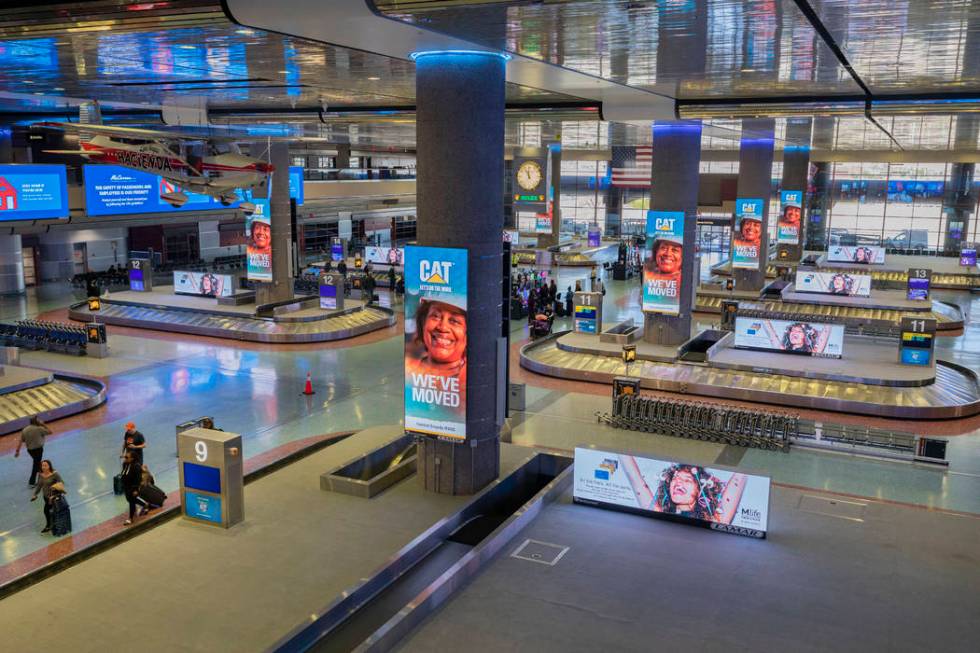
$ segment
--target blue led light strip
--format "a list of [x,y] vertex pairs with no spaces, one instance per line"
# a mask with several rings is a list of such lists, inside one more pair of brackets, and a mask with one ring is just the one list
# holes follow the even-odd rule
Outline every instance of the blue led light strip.
[[488,51],[466,50],[434,50],[430,51],[423,51],[413,52],[408,55],[414,61],[424,56],[445,55],[473,55],[496,56],[506,61],[512,58],[510,54],[500,52]]

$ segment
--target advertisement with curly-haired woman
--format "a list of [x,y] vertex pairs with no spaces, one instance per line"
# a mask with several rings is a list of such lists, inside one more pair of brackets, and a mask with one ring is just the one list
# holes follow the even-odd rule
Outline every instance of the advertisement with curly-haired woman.
[[733,471],[624,454],[613,454],[592,449],[577,448],[575,452],[575,478],[573,495],[577,502],[603,504],[701,522],[765,531],[767,526],[770,478]]

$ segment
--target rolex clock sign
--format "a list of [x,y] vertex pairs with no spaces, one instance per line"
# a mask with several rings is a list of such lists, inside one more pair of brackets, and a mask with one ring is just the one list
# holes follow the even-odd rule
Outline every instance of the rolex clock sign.
[[531,205],[544,206],[547,202],[548,174],[548,157],[518,157],[513,160],[513,174],[512,195],[514,204],[525,206]]

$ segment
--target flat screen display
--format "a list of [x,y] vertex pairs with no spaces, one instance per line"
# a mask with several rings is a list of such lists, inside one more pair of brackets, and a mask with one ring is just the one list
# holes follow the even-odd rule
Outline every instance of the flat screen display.
[[685,216],[684,212],[660,211],[651,210],[647,212],[646,229],[646,249],[643,270],[642,299],[642,310],[648,312],[675,315],[679,315],[680,294],[683,275],[683,239]]
[[601,242],[601,233],[599,229],[594,229],[590,228],[587,233],[587,242],[589,247],[596,247],[600,246]]
[[778,320],[738,316],[735,321],[734,344],[736,348],[778,352],[819,357],[829,357],[840,358],[843,353],[844,325],[811,322]]
[[881,247],[867,246],[830,246],[828,249],[827,261],[832,262],[845,262],[866,265],[881,265],[885,263],[885,249]]
[[68,218],[69,214],[66,167],[62,165],[29,165],[12,164],[0,166],[0,221],[7,221]]
[[404,394],[405,426],[407,430],[459,441],[466,440],[466,398],[468,319],[468,254],[466,249],[410,246],[405,250],[405,387]]
[[198,295],[208,297],[228,297],[234,295],[234,278],[229,275],[220,275],[208,272],[174,271],[174,294],[183,294]]
[[606,507],[675,520],[717,530],[763,539],[767,532],[770,495],[770,478],[723,469],[585,448],[575,448],[573,500],[577,503]]
[[272,264],[273,250],[270,199],[253,199],[255,209],[252,213],[246,216],[246,274],[248,280],[267,282],[273,280]]
[[337,308],[337,287],[334,285],[329,285],[325,284],[319,286],[320,305],[321,309],[333,310]]
[[535,219],[535,233],[552,233],[552,218],[547,214],[536,214]]
[[802,292],[848,296],[870,297],[871,292],[871,285],[872,279],[870,275],[860,275],[843,273],[802,271],[798,269],[795,276],[795,290]]
[[365,259],[369,262],[375,264],[401,266],[404,262],[404,250],[401,248],[379,247],[365,247]]
[[907,283],[907,299],[913,301],[922,301],[929,299],[930,283],[930,278],[921,278],[909,277]]
[[298,206],[303,205],[305,200],[304,177],[304,168],[301,166],[290,166],[289,171],[289,194],[290,198],[295,199]]
[[580,332],[593,334],[597,332],[597,318],[598,310],[596,306],[586,305],[576,305],[574,310],[575,330]]
[[338,262],[344,259],[344,247],[342,242],[331,242],[331,262]]
[[763,215],[765,204],[762,199],[736,199],[735,218],[732,235],[732,267],[742,269],[755,269],[759,267],[761,254],[761,245],[763,226]]
[[966,267],[975,267],[977,264],[977,249],[963,249],[960,253],[960,260],[959,265]]
[[141,292],[145,291],[145,283],[142,269],[130,268],[128,272],[130,290]]
[[[225,206],[218,200],[207,195],[190,192],[157,175],[120,166],[110,165],[84,165],[83,170],[86,213],[91,216],[151,213],[167,213],[235,208],[239,205],[240,200]],[[182,192],[187,198],[186,203],[177,206],[167,201],[166,196],[172,196]]]
[[799,190],[783,190],[781,194],[781,212],[777,224],[777,243],[794,246],[799,244],[802,220],[802,202],[803,192]]
[[216,467],[211,467],[185,461],[183,462],[184,480],[184,484],[185,488],[193,489],[216,494],[220,494],[221,490],[221,486],[220,469]]
[[926,366],[931,364],[933,347],[933,334],[928,333],[902,332],[901,339],[901,364]]
[[184,509],[187,516],[215,523],[221,523],[222,519],[222,502],[220,496],[214,496],[202,494],[187,490],[184,494]]

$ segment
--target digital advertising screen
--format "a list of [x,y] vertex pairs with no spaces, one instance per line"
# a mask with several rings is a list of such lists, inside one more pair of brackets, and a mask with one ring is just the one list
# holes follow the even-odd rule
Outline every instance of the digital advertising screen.
[[597,319],[598,311],[596,306],[580,305],[574,306],[574,321],[575,331],[583,333],[594,334],[597,332]]
[[404,259],[404,251],[402,248],[380,247],[365,247],[365,259],[369,262],[375,264],[399,266],[403,265]]
[[191,491],[185,489],[184,496],[184,504],[185,514],[190,517],[202,520],[220,524],[222,520],[222,501],[220,496],[216,496],[206,495]]
[[881,265],[885,263],[885,248],[873,246],[838,246],[829,246],[827,257],[827,262],[846,262],[867,265]]
[[339,238],[333,238],[331,244],[331,261],[338,262],[344,259],[344,246],[342,240]]
[[970,249],[963,249],[960,253],[959,265],[966,267],[975,267],[977,264],[977,250],[972,248]]
[[303,205],[305,200],[304,185],[304,168],[301,166],[290,166],[289,171],[289,194],[290,198],[295,199],[297,206]]
[[685,214],[679,211],[657,211],[651,210],[647,212],[646,233],[647,252],[643,267],[642,311],[671,315],[678,315],[680,311],[680,296],[682,281],[683,239]]
[[760,262],[764,204],[764,199],[737,199],[732,237],[731,258],[733,268],[746,269],[757,269]]
[[142,269],[130,268],[128,271],[129,286],[132,291],[142,292],[145,291],[144,271]]
[[185,461],[183,462],[184,480],[184,488],[193,489],[216,494],[220,494],[221,490],[220,468],[207,466]]
[[332,310],[337,309],[337,286],[326,284],[328,285],[321,284],[319,287],[319,304],[321,309]]
[[932,354],[934,346],[934,334],[930,333],[919,333],[903,331],[901,335],[900,363],[907,365],[912,365],[927,366],[932,364]]
[[589,247],[599,247],[601,243],[601,231],[597,228],[589,228],[587,235],[587,243]]
[[778,352],[812,356],[840,358],[843,353],[844,325],[809,322],[777,320],[738,316],[735,321],[734,344],[736,348]]
[[535,233],[552,233],[552,217],[546,214],[536,214],[535,219]]
[[[236,208],[240,202],[235,202],[225,207],[220,201],[207,195],[192,193],[157,175],[120,166],[110,165],[84,165],[83,170],[86,213],[91,216],[150,213],[167,213]],[[162,196],[182,192],[189,198],[184,205],[176,207],[166,201]]]
[[826,272],[818,272],[797,270],[795,276],[795,291],[804,292],[835,295],[869,297],[871,293],[872,277],[868,275]]
[[466,438],[466,407],[468,276],[467,249],[409,246],[405,250],[405,425],[406,430],[462,441]]
[[272,264],[272,232],[269,199],[254,199],[255,211],[246,217],[246,256],[247,266],[246,271],[247,279],[254,281],[273,281]]
[[220,275],[206,272],[174,271],[174,293],[179,294],[199,295],[209,297],[227,297],[234,295],[234,278],[229,275]]
[[683,522],[712,529],[761,539],[765,538],[768,527],[770,495],[770,478],[721,469],[586,448],[575,448],[573,498],[575,503],[605,507]]
[[69,214],[66,168],[64,165],[40,165],[10,164],[0,166],[0,221],[8,221],[67,218]]
[[802,204],[803,192],[799,190],[783,190],[781,194],[781,212],[777,224],[777,244],[797,246],[799,243],[802,226]]
[[504,229],[502,234],[503,242],[508,243],[515,245],[519,243],[519,230],[508,230]]
[[930,291],[932,271],[930,269],[912,268],[908,270],[907,281],[907,299],[911,301],[921,301],[928,300]]

